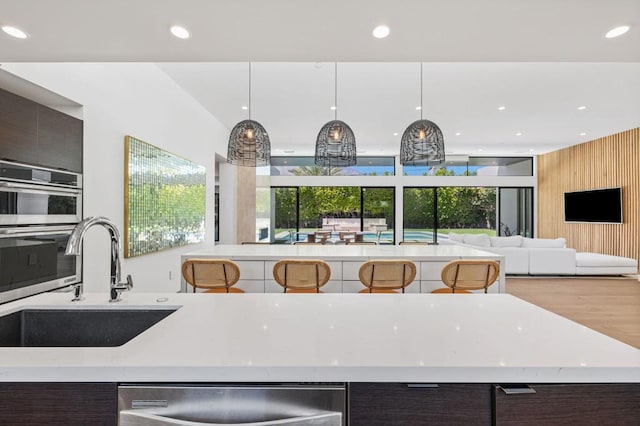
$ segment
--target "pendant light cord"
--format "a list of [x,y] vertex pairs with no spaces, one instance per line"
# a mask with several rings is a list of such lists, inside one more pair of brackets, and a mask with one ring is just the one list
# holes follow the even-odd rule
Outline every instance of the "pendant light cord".
[[420,62],[420,120],[424,119],[423,118],[423,64],[424,63]]
[[248,82],[249,94],[248,98],[249,102],[248,109],[249,120],[251,120],[251,62],[249,62],[248,65],[248,77],[249,81]]
[[334,114],[334,118],[337,122],[337,112],[338,108],[337,101],[337,62],[334,62],[334,99],[335,107]]

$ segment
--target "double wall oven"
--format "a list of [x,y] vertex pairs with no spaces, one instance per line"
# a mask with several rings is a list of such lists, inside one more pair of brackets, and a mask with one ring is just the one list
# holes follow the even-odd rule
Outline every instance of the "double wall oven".
[[81,278],[81,258],[77,256],[65,256],[64,253],[68,239],[74,227],[82,218],[82,176],[76,173],[51,169],[6,161],[0,161],[0,303],[80,282]]

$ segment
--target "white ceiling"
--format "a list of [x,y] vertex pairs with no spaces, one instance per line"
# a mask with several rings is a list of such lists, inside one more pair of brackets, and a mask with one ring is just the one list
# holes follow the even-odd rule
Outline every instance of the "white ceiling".
[[[311,154],[318,129],[333,117],[334,89],[333,60],[338,62],[338,116],[354,128],[359,150],[373,155],[397,153],[401,133],[413,121],[419,118],[420,89],[419,62],[424,61],[424,117],[433,120],[443,129],[447,153],[479,155],[516,155],[545,152],[640,126],[640,0],[495,0],[491,1],[379,0],[111,0],[107,2],[94,0],[0,0],[0,24],[18,26],[31,35],[27,40],[15,40],[0,32],[0,62],[84,61],[158,62],[161,68],[229,128],[248,115],[240,106],[248,104],[247,61],[253,61],[252,117],[262,123],[270,134],[274,156],[293,149],[297,155]],[[602,34],[622,22],[633,26],[630,32],[616,39],[606,40]],[[181,23],[193,33],[189,40],[179,40],[169,34],[168,26]],[[382,40],[373,39],[370,31],[381,22],[391,27],[391,36]]]

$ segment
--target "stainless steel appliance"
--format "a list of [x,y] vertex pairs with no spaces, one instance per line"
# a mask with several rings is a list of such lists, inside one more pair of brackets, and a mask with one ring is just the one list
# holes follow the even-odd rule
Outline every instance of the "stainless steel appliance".
[[310,385],[285,384],[281,385],[184,385],[148,386],[126,385],[120,386],[118,394],[119,426],[163,426],[172,425],[207,426],[240,424],[244,426],[290,425],[305,426],[342,426],[346,424],[346,393],[344,384]]
[[75,225],[61,225],[59,226],[37,226],[6,228],[0,228],[0,303],[77,283],[81,281],[81,262],[80,257],[64,255],[67,243]]
[[80,174],[56,170],[5,161],[0,161],[0,226],[36,225],[69,223],[74,224],[82,220],[82,180]]
[[0,161],[0,303],[81,282],[81,257],[64,255],[66,245],[74,227],[82,218],[82,178],[81,174],[6,161]]

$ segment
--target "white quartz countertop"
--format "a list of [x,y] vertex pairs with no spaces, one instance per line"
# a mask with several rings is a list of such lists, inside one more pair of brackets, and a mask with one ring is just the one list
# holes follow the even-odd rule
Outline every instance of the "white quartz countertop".
[[26,307],[124,309],[135,307],[180,307],[177,311],[122,346],[110,348],[0,348],[0,381],[223,382],[347,382],[351,381],[388,382],[577,383],[640,382],[640,350],[627,345],[509,295],[357,294],[175,294],[125,293],[121,302],[109,304],[107,294],[87,294],[85,301],[72,303],[70,293],[48,293],[1,305],[0,316]]
[[277,260],[284,257],[303,258],[320,258],[327,261],[338,260],[360,260],[392,258],[405,258],[413,260],[451,260],[463,257],[477,257],[497,259],[502,259],[502,255],[469,247],[457,245],[349,245],[342,244],[308,245],[291,245],[287,244],[267,245],[253,244],[251,245],[210,245],[198,251],[183,254],[182,258],[222,256],[234,260]]

